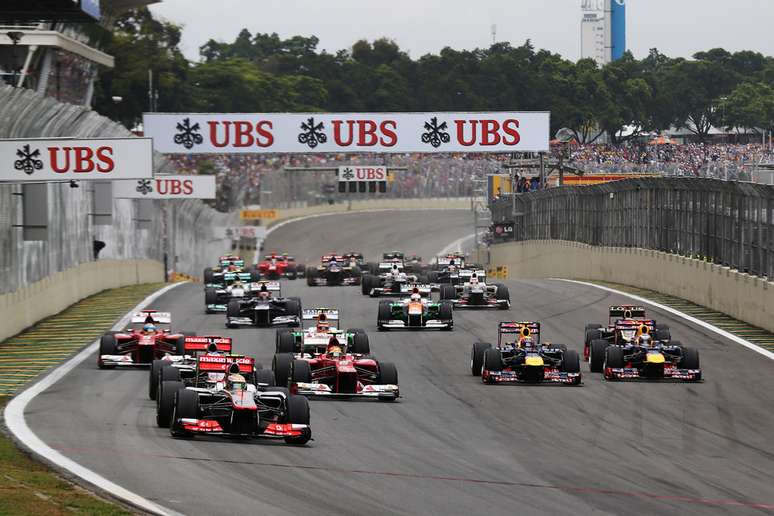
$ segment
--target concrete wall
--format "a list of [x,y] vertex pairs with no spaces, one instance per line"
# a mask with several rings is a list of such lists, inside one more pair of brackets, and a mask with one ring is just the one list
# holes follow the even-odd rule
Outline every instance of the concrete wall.
[[595,280],[629,285],[672,295],[721,312],[769,331],[774,331],[774,318],[770,307],[774,307],[774,283],[758,277],[738,272],[726,267],[662,252],[642,249],[592,246],[575,242],[552,240],[535,240],[494,245],[490,250],[491,266],[508,265],[510,278],[546,278],[551,277],[584,280]]
[[142,283],[163,281],[163,263],[151,260],[103,260],[94,262],[88,262],[48,276],[28,286],[7,294],[0,295],[0,341],[16,334],[45,318],[55,314],[84,298],[106,289]]

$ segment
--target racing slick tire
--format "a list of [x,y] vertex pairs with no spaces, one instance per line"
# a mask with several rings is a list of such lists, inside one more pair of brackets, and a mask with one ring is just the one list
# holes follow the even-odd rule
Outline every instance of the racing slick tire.
[[490,348],[485,350],[483,358],[483,368],[484,370],[497,372],[502,371],[502,354],[499,349],[494,348]]
[[[498,283],[494,285],[496,288],[496,298],[499,302],[499,300],[506,300],[510,302],[510,296],[509,291],[507,286]],[[501,305],[500,309],[508,309],[507,305]]]
[[483,365],[485,351],[493,347],[490,343],[478,342],[473,344],[471,352],[471,372],[473,376],[481,376],[482,369]]
[[682,359],[680,363],[680,367],[684,369],[700,369],[700,364],[699,353],[698,349],[687,347],[682,347]]
[[181,381],[180,373],[179,369],[170,365],[162,364],[159,377],[161,382],[170,381]]
[[671,339],[671,334],[670,329],[668,325],[661,324],[657,324],[655,328],[655,333],[654,337],[656,341],[663,342],[669,342]]
[[365,270],[367,270],[369,275],[378,275],[379,271],[379,267],[377,263],[371,262],[367,262],[366,265]]
[[354,334],[352,340],[352,345],[349,351],[354,354],[366,355],[370,354],[370,346],[369,339],[367,334],[363,332],[359,332]]
[[[217,304],[218,300],[217,291],[214,287],[205,287],[205,305]],[[214,313],[208,308],[206,308],[207,313]]]
[[454,304],[447,300],[445,301],[441,301],[438,312],[439,319],[449,323],[449,327],[445,329],[448,331],[452,331],[453,315],[453,305]]
[[306,267],[304,264],[296,264],[296,271],[297,277],[301,278],[305,277]]
[[605,359],[604,363],[603,368],[621,368],[625,366],[624,357],[624,349],[618,346],[609,346],[605,351]]
[[241,307],[239,300],[235,299],[231,299],[228,303],[226,309],[227,322],[226,323],[227,327],[235,327],[235,325],[229,324],[229,319],[232,318],[240,317]]
[[160,389],[158,394],[156,420],[158,426],[162,428],[168,428],[170,424],[176,395],[177,391],[185,388],[184,383],[177,381],[162,381],[160,385]]
[[275,381],[274,373],[270,370],[266,369],[259,369],[255,371],[255,382],[256,386],[259,384],[264,384],[269,387],[274,387],[276,382]]
[[580,360],[578,352],[575,350],[564,350],[562,358],[562,372],[571,373],[580,373]]
[[275,385],[281,387],[287,387],[291,376],[294,357],[292,353],[281,353],[273,355],[272,370],[274,371],[275,379]]
[[286,330],[284,331],[278,331],[276,339],[276,347],[275,352],[279,354],[286,353],[294,353],[296,347],[294,334],[291,332]]
[[176,338],[175,345],[175,350],[174,354],[180,356],[185,355],[185,334],[177,339]]
[[158,359],[154,359],[149,370],[149,399],[156,400],[160,378],[161,373],[164,363],[164,361]]
[[361,293],[364,295],[369,295],[371,290],[371,289],[375,287],[374,282],[375,284],[374,277],[370,274],[364,274],[361,281]]
[[316,286],[315,279],[318,277],[319,273],[318,269],[314,267],[307,267],[305,277],[306,275],[306,281],[308,286]]
[[387,329],[383,325],[389,322],[392,317],[392,314],[390,301],[386,300],[381,300],[379,303],[378,309],[377,326],[380,331]]
[[608,341],[603,339],[596,339],[591,341],[589,360],[590,372],[602,372],[604,367],[605,351],[609,346]]
[[204,269],[203,274],[203,278],[205,285],[213,283],[214,278],[214,274],[211,267],[209,267]]
[[291,280],[293,280],[297,279],[298,275],[296,265],[292,264],[288,264],[286,268],[286,277]]
[[398,374],[396,366],[390,362],[379,362],[379,372],[378,383],[384,385],[398,385]]
[[288,315],[296,315],[300,321],[302,313],[301,304],[300,299],[296,298],[289,298],[284,305]]
[[261,280],[261,275],[259,269],[256,267],[254,267],[249,270],[250,276],[250,281],[253,282],[257,282]]
[[[100,340],[100,348],[99,352],[100,356],[103,355],[114,355],[118,354],[118,351],[116,339],[114,335],[109,333],[103,335]],[[112,366],[107,366],[103,364],[101,360],[98,360],[98,368],[103,369],[112,368]]]
[[[294,395],[287,396],[287,409],[286,413],[287,423],[309,425],[310,419],[309,400],[304,396]],[[295,445],[305,445],[311,438],[311,433],[307,431],[304,435],[296,437],[285,437],[285,443]]]
[[[453,300],[457,298],[456,290],[454,286],[450,284],[442,284],[440,287],[440,300]],[[432,283],[434,282],[429,282]]]
[[174,423],[179,419],[197,419],[199,406],[198,395],[196,392],[185,389],[180,389],[175,392],[173,404],[172,413],[170,419],[170,432],[172,436],[178,438],[193,437],[193,435],[182,430],[182,426]]
[[294,383],[311,383],[312,377],[311,368],[309,362],[304,360],[294,360],[293,362],[291,374]]

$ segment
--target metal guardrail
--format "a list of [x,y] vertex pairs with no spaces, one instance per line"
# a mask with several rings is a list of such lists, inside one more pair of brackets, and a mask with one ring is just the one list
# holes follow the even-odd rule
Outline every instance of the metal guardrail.
[[774,186],[696,178],[642,178],[578,187],[563,187],[516,195],[515,203],[509,196],[491,204],[493,222],[515,221],[514,241],[555,239],[580,242],[598,246],[631,247],[656,250],[704,260],[763,277],[774,278]]

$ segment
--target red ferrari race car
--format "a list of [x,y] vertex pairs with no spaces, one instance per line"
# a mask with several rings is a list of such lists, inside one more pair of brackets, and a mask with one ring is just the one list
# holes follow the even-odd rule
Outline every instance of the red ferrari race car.
[[214,435],[250,438],[266,437],[283,439],[289,444],[303,445],[311,439],[310,415],[308,401],[305,397],[289,394],[287,389],[271,386],[271,373],[257,368],[251,357],[217,356],[209,355],[198,356],[196,380],[189,388],[181,382],[164,381],[158,395],[157,422],[161,427],[169,426],[172,436],[189,438],[198,435]]
[[262,279],[276,280],[282,278],[295,279],[304,275],[305,266],[297,264],[293,258],[285,253],[279,254],[274,253],[264,256],[264,260],[258,263],[256,268]]
[[[98,368],[111,368],[117,366],[149,366],[154,359],[159,359],[168,354],[183,355],[185,351],[185,336],[194,334],[183,332],[173,332],[168,327],[171,323],[171,314],[149,310],[144,310],[132,317],[130,327],[123,331],[112,331],[105,334],[101,337],[98,361]],[[161,329],[160,325],[168,325]]]

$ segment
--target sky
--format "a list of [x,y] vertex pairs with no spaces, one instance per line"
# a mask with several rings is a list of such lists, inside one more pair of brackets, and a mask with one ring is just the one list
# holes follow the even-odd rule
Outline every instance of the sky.
[[[492,25],[496,25],[496,40],[518,46],[529,38],[536,47],[550,50],[572,60],[580,59],[580,38],[581,0],[221,0],[165,0],[151,7],[154,14],[183,26],[182,50],[189,59],[199,59],[198,47],[210,39],[231,42],[243,27],[254,33],[278,33],[283,39],[294,35],[317,36],[320,41],[318,48],[332,52],[347,48],[360,39],[374,40],[383,37],[391,38],[414,59],[428,53],[437,53],[446,46],[458,49],[470,49],[489,46],[492,41]],[[747,49],[774,56],[774,39],[770,34],[774,18],[774,0],[627,0],[627,47],[639,58],[644,57],[653,46],[671,57],[689,57],[697,51],[720,47],[733,51]]]

